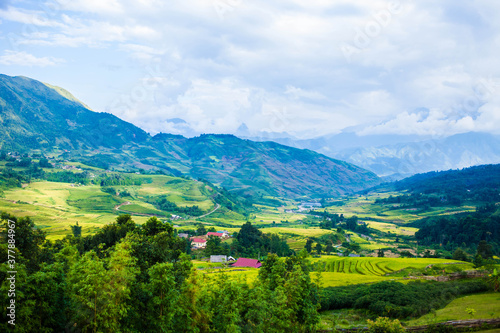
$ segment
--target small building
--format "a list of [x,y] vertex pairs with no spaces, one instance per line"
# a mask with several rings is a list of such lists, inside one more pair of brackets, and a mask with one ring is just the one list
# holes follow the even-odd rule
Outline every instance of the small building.
[[206,246],[206,239],[198,238],[191,238],[193,248],[199,249],[200,248],[205,248]]
[[180,233],[179,232],[178,237],[183,238],[189,238],[189,234],[185,233]]
[[262,265],[260,261],[256,259],[242,258],[238,258],[237,261],[232,264],[232,267],[245,267],[260,268],[261,266]]
[[221,255],[211,255],[210,258],[210,262],[213,263],[219,263],[234,262],[235,260],[235,258],[231,256]]
[[207,239],[209,236],[213,236],[223,238],[224,236],[224,234],[219,232],[208,232],[206,235]]
[[225,255],[211,255],[210,258],[210,262],[213,263],[226,263],[227,261],[227,256]]

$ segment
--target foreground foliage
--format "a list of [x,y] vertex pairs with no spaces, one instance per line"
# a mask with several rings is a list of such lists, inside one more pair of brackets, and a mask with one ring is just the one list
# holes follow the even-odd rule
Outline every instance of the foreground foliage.
[[385,282],[369,285],[365,285],[325,288],[322,295],[321,304],[321,310],[331,310],[348,308],[363,309],[369,310],[375,316],[383,316],[401,319],[411,317],[419,317],[436,309],[442,308],[455,298],[464,295],[486,291],[488,290],[488,286],[486,282],[482,280],[470,280],[468,281],[438,282],[428,282],[416,281],[405,284],[398,282]]
[[[310,278],[311,266],[304,251],[294,257],[282,258],[271,254],[263,264],[251,289],[245,280],[231,278],[224,272],[201,273],[194,269],[190,257],[183,252],[186,247],[185,240],[177,237],[171,225],[152,218],[142,226],[136,226],[128,214],[118,217],[116,222],[104,228],[94,236],[82,237],[71,237],[55,242],[46,241],[43,233],[36,229],[30,219],[18,219],[4,214],[3,219],[16,220],[17,232],[23,236],[16,251],[16,332],[58,332],[62,331],[103,332],[306,332],[314,330],[319,320],[319,288]],[[9,284],[7,277],[7,245],[3,240],[0,246],[2,262],[0,266],[0,304],[7,304]],[[6,331],[8,327],[4,305],[0,331]]]

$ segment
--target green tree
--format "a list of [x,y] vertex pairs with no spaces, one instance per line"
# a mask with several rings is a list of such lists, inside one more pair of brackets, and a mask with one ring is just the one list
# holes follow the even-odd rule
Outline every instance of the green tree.
[[[280,332],[284,331],[297,332],[305,332],[312,331],[319,321],[319,315],[317,311],[319,308],[319,291],[317,286],[312,282],[309,274],[311,270],[310,265],[307,259],[307,251],[303,250],[299,255],[281,259],[273,254],[269,255],[262,265],[259,271],[258,280],[256,283],[257,294],[264,295],[267,301],[264,301],[266,314],[259,313],[257,310],[249,311],[252,318],[247,318],[259,326],[264,328],[268,327],[273,327],[272,332]],[[263,325],[262,318],[266,318],[267,323]]]
[[142,229],[143,233],[147,236],[153,236],[165,231],[169,232],[174,229],[173,228],[171,224],[167,222],[163,222],[157,219],[157,217],[153,216],[147,220],[145,224],[142,225]]
[[[40,262],[41,246],[45,241],[45,232],[37,228],[30,217],[20,218],[19,219],[13,216],[6,214],[2,214],[2,220],[4,221],[3,230],[9,230],[8,224],[8,220],[15,221],[15,235],[16,247],[20,252],[25,261],[28,273],[36,271],[38,269]],[[6,237],[4,233],[4,238]]]
[[355,231],[357,227],[358,217],[355,215],[351,217],[346,219],[345,221],[346,225],[346,229],[350,230]]
[[384,250],[383,249],[379,249],[378,252],[378,257],[384,257],[385,253],[384,255]]
[[70,291],[69,292],[72,302],[71,315],[74,325],[86,332],[96,332],[104,327],[102,323],[105,319],[102,313],[106,311],[107,302],[106,271],[104,267],[104,263],[93,250],[84,254],[80,260],[73,266],[69,273],[68,279]]
[[176,287],[174,268],[172,263],[157,263],[148,270],[150,280],[146,287],[148,294],[149,292],[150,299],[148,306],[149,311],[148,315],[150,328],[155,331],[162,332],[173,332],[173,319],[176,314],[177,304],[180,298],[179,291]]
[[306,249],[308,253],[311,253],[312,249],[313,240],[309,238],[307,240],[304,248]]
[[327,245],[325,250],[328,255],[330,255],[330,254],[333,250],[334,249],[330,241]]
[[479,268],[479,267],[483,266],[483,260],[482,256],[478,253],[474,256],[473,263],[475,268]]
[[79,226],[78,222],[76,222],[76,225],[70,225],[72,232],[74,237],[81,237],[82,233],[82,228],[83,227]]
[[481,240],[478,245],[477,250],[477,254],[481,256],[483,260],[484,259],[489,259],[493,257],[493,252],[491,244],[488,244],[485,240]]
[[248,291],[248,286],[243,282],[238,280],[230,279],[225,273],[215,275],[213,278],[204,279],[203,288],[200,293],[200,307],[208,318],[210,325],[210,332],[241,332],[242,315],[247,308]]
[[[120,330],[120,321],[127,313],[130,308],[128,301],[130,297],[130,286],[134,282],[137,271],[135,267],[135,259],[130,255],[131,247],[129,241],[124,241],[116,246],[115,250],[111,252],[109,260],[101,259],[92,251],[85,253],[82,257],[70,270],[68,275],[69,291],[72,302],[71,316],[74,323],[85,332],[110,331],[116,332]],[[107,261],[108,270],[104,267]]]
[[322,251],[323,248],[321,244],[319,243],[317,243],[315,249],[318,255],[320,255]]
[[196,231],[196,235],[200,236],[205,235],[207,234],[207,230],[205,229],[204,225],[200,223],[199,225],[198,223],[198,227]]
[[214,236],[209,236],[209,237],[206,243],[205,254],[206,255],[208,256],[213,255],[223,255],[228,254],[225,252],[227,252],[225,248],[221,246],[221,241],[220,237]]
[[467,253],[463,250],[461,248],[457,248],[454,252],[452,257],[454,260],[463,261],[468,261]]

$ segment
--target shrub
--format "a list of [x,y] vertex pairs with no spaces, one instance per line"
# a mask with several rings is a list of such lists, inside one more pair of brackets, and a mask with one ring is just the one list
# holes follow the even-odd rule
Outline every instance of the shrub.
[[373,333],[400,333],[405,332],[405,329],[397,319],[391,320],[386,317],[378,317],[375,321],[367,320],[368,326],[368,332]]

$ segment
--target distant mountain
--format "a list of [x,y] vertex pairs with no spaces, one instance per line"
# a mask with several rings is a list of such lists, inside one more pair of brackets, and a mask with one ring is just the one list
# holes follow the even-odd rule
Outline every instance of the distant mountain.
[[388,176],[398,179],[418,173],[463,168],[478,165],[500,163],[500,139],[494,135],[483,133],[472,133],[459,134],[442,139],[405,143],[364,148],[350,149],[335,153],[330,155],[370,170],[383,177]]
[[302,149],[309,149],[330,157],[346,161],[371,171],[388,180],[398,180],[415,174],[428,172],[462,168],[478,165],[500,163],[500,137],[485,133],[465,133],[439,139],[430,139],[429,137],[412,135],[374,135],[360,136],[352,132],[342,132],[344,133],[323,136],[316,138],[304,140],[295,139],[289,136],[283,137],[272,136],[268,137],[262,137],[256,136],[247,138],[259,141],[272,141]]
[[[0,144],[2,150],[26,152],[36,150],[48,153],[60,153],[63,158],[75,160],[99,167],[123,170],[152,169],[161,169],[176,175],[188,175],[192,177],[205,179],[247,196],[258,197],[262,196],[311,197],[333,196],[351,193],[379,184],[381,180],[373,173],[351,164],[330,158],[312,151],[293,148],[272,142],[256,142],[240,139],[231,135],[204,135],[188,139],[180,135],[160,134],[153,137],[137,127],[110,114],[94,112],[63,90],[25,77],[11,77],[0,74]],[[173,119],[173,123],[184,125],[182,119]]]

